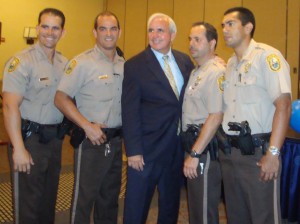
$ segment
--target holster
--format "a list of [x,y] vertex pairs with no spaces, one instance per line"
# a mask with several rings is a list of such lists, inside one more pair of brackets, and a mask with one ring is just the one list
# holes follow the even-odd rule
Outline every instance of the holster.
[[[188,128],[185,132],[181,132],[180,137],[181,135],[181,140],[183,149],[188,153],[191,153],[192,146],[193,146],[201,130],[202,126],[202,125],[187,124]],[[215,135],[201,154],[205,154],[209,151],[210,152],[211,160],[216,160],[218,157],[218,143]]]
[[229,142],[229,139],[228,139],[226,134],[223,129],[222,126],[220,126],[217,131],[215,137],[216,135],[216,138],[218,143],[218,147],[222,150],[225,155],[227,155],[231,154],[231,146]]
[[240,149],[242,155],[254,155],[255,153],[255,147],[252,141],[252,137],[251,134],[248,133],[243,136],[231,136],[230,139],[230,143],[232,146]]
[[180,134],[182,146],[185,152],[189,153],[191,152],[191,149],[196,140],[198,136],[202,126],[196,125],[188,125],[188,129],[184,132],[181,132]]
[[65,117],[64,118],[61,124],[58,125],[57,134],[57,138],[62,140],[66,134],[70,134],[70,132],[71,128],[72,130],[73,124],[70,120]]
[[78,148],[79,146],[83,141],[86,137],[85,133],[83,129],[74,124],[74,128],[73,128],[71,133],[70,136],[70,143],[74,148]]
[[271,133],[264,133],[262,134],[256,134],[252,135],[248,134],[244,136],[231,136],[227,135],[231,145],[233,147],[240,149],[242,155],[254,155],[255,153],[255,148],[258,147],[262,147],[262,154],[265,154],[266,150],[267,150]]
[[23,141],[25,142],[27,138],[31,136],[32,132],[30,129],[31,123],[27,120],[22,119],[21,122],[21,132]]

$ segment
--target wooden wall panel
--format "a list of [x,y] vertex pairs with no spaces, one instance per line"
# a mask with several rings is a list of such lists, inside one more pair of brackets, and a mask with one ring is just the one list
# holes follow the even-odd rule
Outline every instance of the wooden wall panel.
[[[174,5],[173,1],[175,0],[148,0],[147,13],[147,18],[148,20],[149,16],[153,14],[158,12],[166,14],[172,17],[173,17],[173,9]],[[147,0],[143,0],[141,1],[145,1]]]
[[[195,22],[201,20],[203,20],[204,10],[204,0],[190,0],[186,1],[180,0],[174,0],[174,14],[173,18],[177,26],[177,33],[176,38],[173,45],[174,49],[176,49],[186,53],[189,54],[188,47],[189,45],[188,38],[190,31],[191,25]],[[191,9],[193,9],[193,13],[191,13]]]
[[125,24],[125,22],[126,0],[108,0],[104,1],[104,10],[107,10],[113,12],[118,18],[120,23],[121,31],[121,36],[118,42],[118,46],[122,49],[124,49],[125,35],[124,36],[125,28],[124,30]]
[[123,33],[125,38],[124,49],[125,56],[127,59],[133,56],[138,53],[144,49],[145,49],[146,43],[146,32],[147,10],[147,1],[145,0],[126,0],[125,21],[125,30]]
[[283,55],[286,56],[286,4],[287,0],[269,0],[259,1],[247,0],[243,0],[243,6],[248,8],[254,13],[256,21],[256,28],[254,36],[254,40],[258,42],[262,42],[272,46],[280,50]]
[[233,50],[227,47],[225,44],[223,37],[221,24],[223,19],[223,15],[226,10],[233,7],[240,6],[241,6],[242,2],[242,0],[232,0],[228,1],[212,0],[207,0],[205,1],[204,10],[204,20],[209,23],[213,25],[217,30],[218,34],[218,44],[217,46],[216,53],[226,61],[227,61],[229,57],[233,54]]

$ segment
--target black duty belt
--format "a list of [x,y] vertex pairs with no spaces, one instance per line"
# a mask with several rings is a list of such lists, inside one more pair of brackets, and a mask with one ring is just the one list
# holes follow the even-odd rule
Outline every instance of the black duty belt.
[[[188,124],[187,127],[188,127],[186,131],[181,133],[181,140],[182,146],[185,151],[190,154],[191,153],[192,147],[197,139],[203,125],[202,124],[198,125],[192,124]],[[211,160],[216,160],[218,156],[217,154],[218,149],[217,140],[215,136],[214,136],[207,146],[203,151],[201,154],[205,154],[209,151],[210,152]]]
[[[253,144],[255,147],[259,147],[264,146],[267,142],[268,144],[271,134],[272,133],[263,133],[261,134],[257,134],[251,135]],[[227,135],[226,133],[227,139],[228,139],[231,146],[237,148],[239,148],[238,142],[239,136],[237,135]]]
[[50,129],[52,128],[56,128],[61,124],[42,124],[28,120],[23,119],[21,120],[22,124],[22,127],[24,127],[28,130],[32,131],[32,132],[37,134],[38,133],[44,128]]
[[122,128],[120,127],[118,128],[101,128],[101,129],[105,134],[107,138],[108,141],[113,138],[118,137],[122,137]]
[[25,142],[27,138],[33,134],[39,135],[39,142],[45,144],[46,144],[55,138],[61,139],[63,138],[59,138],[58,133],[58,131],[60,124],[41,124],[28,120],[22,119],[21,122],[22,122],[21,129],[23,141]]
[[[84,130],[76,125],[73,129],[71,133],[70,144],[75,148],[77,148],[82,142],[86,137]],[[105,143],[109,142],[112,139],[116,137],[122,137],[122,128],[120,127],[116,128],[101,128],[101,130],[105,133],[107,141]]]

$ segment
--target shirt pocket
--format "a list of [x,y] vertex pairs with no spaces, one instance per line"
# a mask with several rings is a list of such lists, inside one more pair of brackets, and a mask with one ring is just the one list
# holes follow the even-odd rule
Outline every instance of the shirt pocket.
[[46,105],[47,104],[52,100],[53,102],[54,94],[56,89],[54,85],[55,85],[55,82],[52,77],[48,76],[44,75],[46,76],[38,76],[34,78],[33,89],[30,90],[29,97],[36,102],[40,104]]
[[92,97],[98,101],[111,101],[114,95],[114,83],[113,78],[107,75],[99,75],[93,79],[94,87],[95,87],[94,91],[92,91]]
[[253,104],[258,102],[260,98],[259,94],[259,90],[257,84],[257,76],[253,75],[242,75],[241,77],[241,81],[237,83],[238,93],[238,97],[239,97],[241,102],[244,103],[249,104]]

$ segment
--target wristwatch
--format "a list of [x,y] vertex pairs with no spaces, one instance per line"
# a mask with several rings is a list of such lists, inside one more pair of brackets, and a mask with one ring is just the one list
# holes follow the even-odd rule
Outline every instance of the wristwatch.
[[273,146],[271,146],[267,149],[273,154],[271,155],[278,156],[280,155],[280,151],[277,147]]
[[190,156],[193,158],[200,158],[201,156],[202,155],[198,153],[194,150],[193,149],[190,153]]

